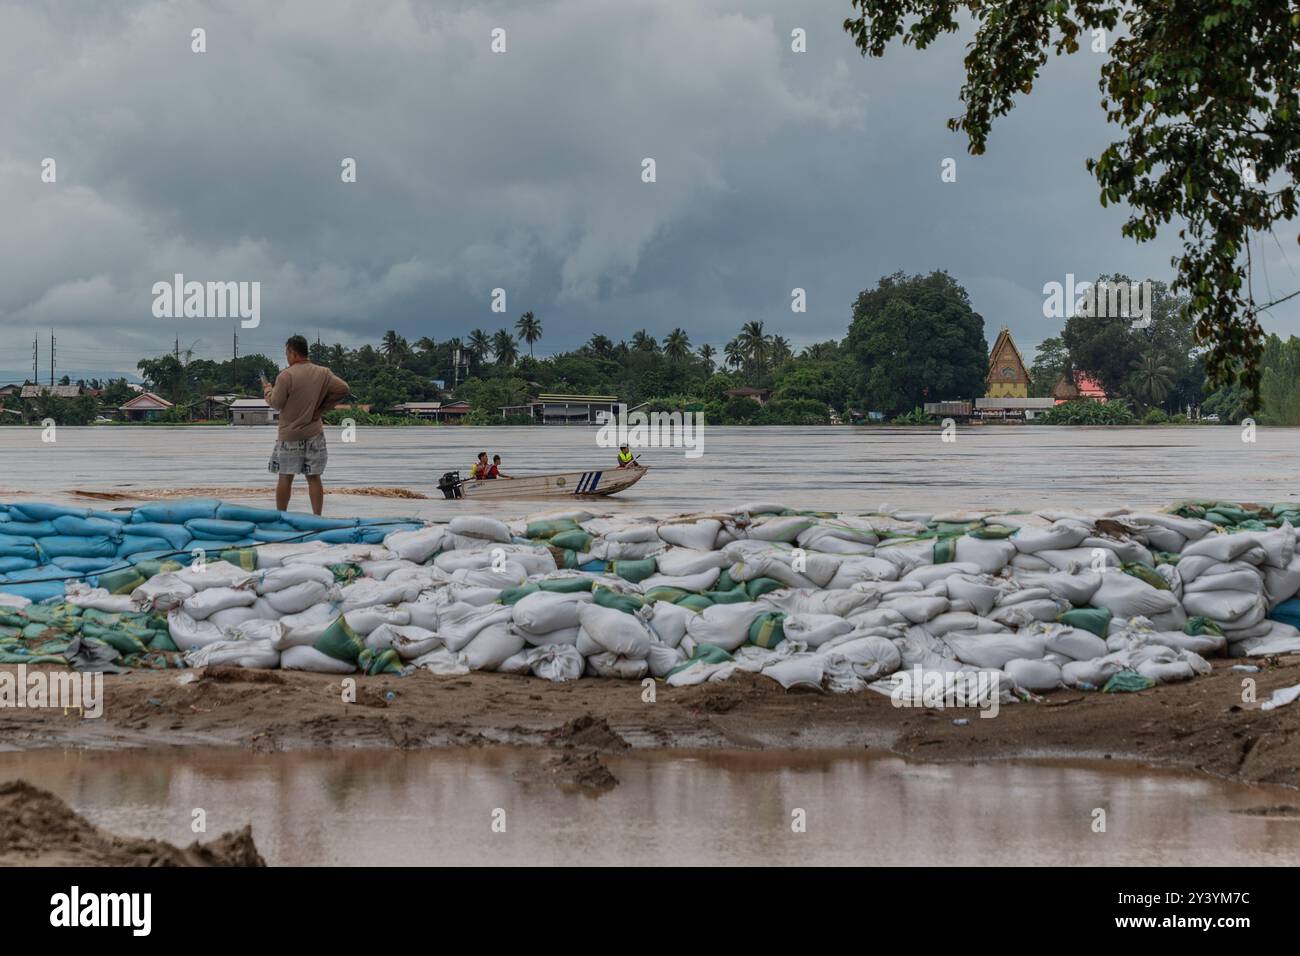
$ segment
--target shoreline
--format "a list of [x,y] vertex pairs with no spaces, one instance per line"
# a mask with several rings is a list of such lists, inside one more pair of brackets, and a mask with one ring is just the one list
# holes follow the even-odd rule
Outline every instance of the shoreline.
[[339,679],[298,671],[252,671],[228,667],[105,675],[104,717],[91,720],[50,710],[0,709],[0,737],[7,752],[58,749],[67,751],[237,747],[256,752],[455,749],[505,745],[543,753],[558,747],[626,754],[688,750],[781,752],[848,750],[932,762],[1063,758],[1095,763],[1117,760],[1208,775],[1233,782],[1300,788],[1300,705],[1265,712],[1240,704],[1242,679],[1254,678],[1260,701],[1277,688],[1300,682],[1300,655],[1258,661],[1259,674],[1234,672],[1230,661],[1216,660],[1212,675],[1129,695],[1060,690],[1044,695],[1041,702],[1007,705],[991,720],[966,711],[894,707],[889,699],[872,691],[843,695],[784,690],[770,678],[738,674],[725,682],[681,688],[656,685],[654,703],[643,701],[641,683],[599,678],[541,686],[536,679],[484,672],[441,678],[430,675],[357,677],[356,703],[342,703]]

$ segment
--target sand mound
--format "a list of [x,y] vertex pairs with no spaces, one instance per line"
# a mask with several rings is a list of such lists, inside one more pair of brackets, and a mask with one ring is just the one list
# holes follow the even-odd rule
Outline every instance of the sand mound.
[[206,844],[195,842],[183,849],[162,841],[118,837],[94,826],[55,795],[21,780],[0,783],[0,865],[79,866],[236,866],[257,867],[266,865],[256,848],[248,825],[239,831],[226,833]]

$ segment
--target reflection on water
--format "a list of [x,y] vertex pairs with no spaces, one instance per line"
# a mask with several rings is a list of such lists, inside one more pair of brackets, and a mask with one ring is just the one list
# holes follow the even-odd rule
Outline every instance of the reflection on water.
[[[829,427],[823,428],[706,428],[703,457],[687,460],[680,449],[646,449],[642,458],[653,470],[627,494],[588,506],[634,514],[663,514],[774,499],[796,506],[829,510],[873,510],[885,505],[915,509],[1164,506],[1177,499],[1195,497],[1273,502],[1296,498],[1293,476],[1300,465],[1300,429],[1259,429],[1256,443],[1245,445],[1235,427],[1086,429],[1027,426],[982,426],[959,429],[955,443],[941,442],[938,428]],[[249,503],[270,506],[273,484],[265,469],[274,431],[263,427],[61,427],[55,444],[42,443],[39,428],[0,428],[0,497],[17,490],[56,499],[58,490],[129,491],[131,487],[256,486],[267,494]],[[345,444],[331,427],[327,484],[401,486],[436,496],[437,476],[450,469],[466,472],[478,450],[502,454],[506,473],[594,468],[613,463],[615,451],[596,447],[596,428],[362,427],[355,443]],[[326,509],[334,514],[451,516],[464,506],[443,500],[411,501],[348,497],[330,499]],[[541,509],[541,503],[474,502],[475,512],[514,515]]]
[[[271,865],[559,864],[711,865],[864,864],[1285,865],[1300,853],[1300,818],[1241,813],[1255,806],[1300,805],[1300,795],[1284,789],[1248,787],[1147,769],[1034,762],[930,765],[845,753],[655,753],[605,758],[621,785],[598,795],[521,782],[515,774],[535,769],[548,754],[506,749],[468,751],[283,753],[207,752],[33,752],[0,754],[0,779],[21,777],[57,793],[91,821],[116,833],[190,843],[193,809],[205,809],[209,836],[251,823],[258,848]],[[1095,808],[1106,811],[1106,833],[1092,832]],[[791,832],[794,812],[806,812],[806,833]],[[493,813],[504,810],[505,833],[492,831]]]

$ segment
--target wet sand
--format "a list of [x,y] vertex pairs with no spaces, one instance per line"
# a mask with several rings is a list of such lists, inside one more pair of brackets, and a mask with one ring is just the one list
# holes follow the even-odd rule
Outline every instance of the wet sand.
[[725,682],[679,689],[657,684],[653,703],[644,700],[640,682],[592,678],[557,685],[530,677],[478,672],[463,676],[357,677],[357,701],[344,704],[340,678],[299,672],[212,668],[195,671],[142,671],[105,677],[104,716],[91,720],[57,710],[0,709],[0,749],[180,747],[239,747],[258,752],[367,748],[407,750],[508,745],[545,748],[564,742],[566,723],[585,719],[596,727],[588,748],[611,753],[683,749],[782,751],[842,749],[905,756],[932,762],[1046,757],[1131,760],[1201,772],[1236,781],[1300,787],[1300,703],[1267,713],[1242,703],[1243,679],[1254,679],[1260,701],[1275,689],[1300,682],[1300,655],[1262,662],[1259,674],[1234,672],[1230,661],[1215,661],[1212,675],[1135,694],[1103,694],[1058,689],[1037,702],[1007,705],[993,718],[980,718],[977,711],[893,707],[891,700],[870,690],[849,696],[785,690],[768,678],[740,674]]

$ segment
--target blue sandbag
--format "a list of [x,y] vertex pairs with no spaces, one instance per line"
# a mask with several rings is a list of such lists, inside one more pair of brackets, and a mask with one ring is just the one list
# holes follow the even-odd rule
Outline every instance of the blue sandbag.
[[93,517],[81,517],[65,515],[54,519],[52,523],[57,533],[62,535],[81,536],[106,536],[116,540],[121,538],[123,527],[122,523]]
[[191,499],[183,501],[170,503],[162,503],[139,506],[134,512],[131,519],[133,523],[156,522],[171,524],[182,524],[195,519],[214,518],[221,503],[214,499]]
[[39,560],[39,554],[36,548],[35,539],[29,536],[18,535],[0,534],[0,557],[14,557],[32,560]]
[[23,503],[10,506],[11,514],[18,520],[35,522],[50,521],[61,516],[68,515],[78,517],[89,517],[90,509],[38,503]]
[[360,543],[373,544],[381,544],[387,535],[397,531],[407,531],[420,529],[424,525],[416,523],[408,523],[404,524],[387,524],[380,526],[362,527],[358,529],[359,533],[358,539]]
[[14,520],[5,525],[5,535],[25,535],[31,537],[42,537],[56,534],[57,532],[53,524],[48,521],[22,521]]
[[62,581],[49,581],[15,585],[0,580],[0,591],[18,595],[37,603],[52,598],[65,596],[64,585]]
[[291,528],[287,530],[276,530],[260,526],[251,534],[254,540],[260,542],[269,542],[302,541],[307,540],[302,532]]
[[131,516],[131,511],[113,511],[91,510],[89,517],[94,518],[99,518],[104,520],[113,521],[123,524],[129,521]]
[[187,550],[200,549],[210,553],[219,552],[239,547],[247,546],[256,543],[251,539],[200,539],[196,538],[187,546]]
[[222,503],[217,510],[216,517],[225,520],[251,522],[261,525],[267,522],[278,522],[282,520],[282,514],[279,510],[256,508],[236,504]]
[[22,571],[37,567],[37,563],[35,560],[18,557],[0,557],[0,574],[5,574]]
[[117,544],[107,537],[88,537],[52,535],[40,539],[38,546],[42,555],[47,559],[61,556],[92,557],[116,557]]
[[124,564],[118,557],[104,558],[86,558],[70,556],[62,556],[53,559],[52,564],[68,572],[83,573],[93,573]]
[[256,529],[256,524],[250,521],[236,521],[217,519],[193,519],[186,522],[185,526],[197,537],[215,538],[236,540],[249,537]]
[[1270,619],[1294,626],[1300,627],[1300,598],[1291,598],[1280,603],[1266,616]]
[[127,536],[137,536],[162,539],[168,543],[172,548],[179,549],[187,547],[193,536],[192,532],[183,525],[158,522],[133,522],[126,527]]
[[363,526],[368,525],[405,525],[409,524],[418,527],[424,527],[423,523],[414,518],[390,518],[371,517],[358,519],[358,524]]
[[166,552],[180,549],[173,546],[171,542],[162,538],[145,535],[128,534],[123,536],[121,543],[117,550],[117,556],[121,558],[137,554],[141,552]]
[[291,512],[285,512],[283,518],[291,526],[301,531],[327,531],[331,530],[356,527],[359,519],[340,519],[326,518],[314,515]]
[[303,533],[286,522],[282,521],[276,521],[274,522],[262,522],[257,525],[260,530],[294,532],[299,534]]
[[350,543],[358,543],[360,536],[360,529],[352,527],[322,531],[312,535],[310,540],[318,540],[333,544]]

